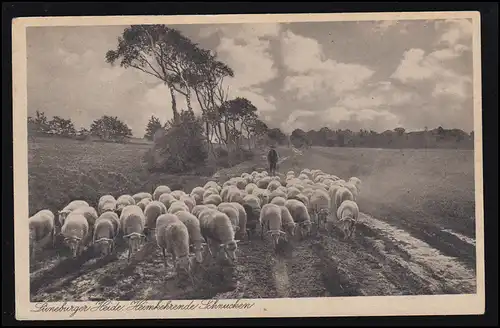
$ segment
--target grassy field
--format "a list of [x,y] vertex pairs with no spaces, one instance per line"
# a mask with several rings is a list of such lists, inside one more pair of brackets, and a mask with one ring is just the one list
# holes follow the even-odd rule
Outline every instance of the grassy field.
[[[211,265],[200,271],[198,287],[182,287],[166,276],[158,249],[148,243],[130,265],[125,261],[126,253],[123,249],[115,258],[94,261],[86,257],[77,261],[52,259],[41,256],[42,265],[31,274],[32,300],[59,300],[223,298],[293,297],[442,294],[474,292],[475,246],[445,231],[450,230],[474,240],[474,197],[473,152],[452,150],[404,150],[329,148],[314,147],[295,157],[290,149],[279,149],[282,160],[278,169],[283,174],[290,170],[297,172],[304,168],[317,168],[345,179],[355,175],[363,181],[358,203],[363,216],[355,241],[345,243],[335,235],[323,232],[310,240],[292,241],[284,258],[270,252],[269,241],[245,241],[239,247],[239,257],[234,274],[239,282],[238,287],[228,292],[221,285],[221,277]],[[30,215],[44,207],[56,211],[73,199],[85,199],[94,205],[101,195],[109,193],[115,196],[153,190],[156,185],[163,184],[188,192],[195,186],[204,184],[210,177],[151,174],[144,169],[141,163],[142,154],[148,149],[148,145],[128,144],[88,143],[69,140],[39,139],[29,144],[29,161]],[[224,181],[230,176],[265,168],[267,163],[261,153],[252,160],[218,172],[216,180]]]

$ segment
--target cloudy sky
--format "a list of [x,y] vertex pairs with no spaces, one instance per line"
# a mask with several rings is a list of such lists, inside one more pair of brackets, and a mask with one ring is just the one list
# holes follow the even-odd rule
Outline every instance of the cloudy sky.
[[[215,50],[220,58],[234,70],[236,76],[228,81],[231,99],[238,96],[247,97],[258,108],[260,117],[272,127],[279,127],[288,133],[298,127],[305,130],[318,129],[324,126],[353,130],[370,129],[380,132],[400,126],[412,130],[442,126],[446,128],[459,128],[468,132],[473,129],[472,75],[472,23],[467,20],[421,20],[411,21],[335,22],[267,24],[171,25],[204,48]],[[142,136],[149,117],[154,114],[163,121],[172,117],[170,94],[160,81],[134,69],[125,69],[107,64],[104,59],[106,51],[116,47],[118,37],[127,26],[31,27],[27,29],[28,73],[28,111],[31,116],[37,110],[44,111],[49,118],[56,115],[72,119],[76,127],[88,127],[93,120],[105,114],[118,116],[130,126],[135,136]]]

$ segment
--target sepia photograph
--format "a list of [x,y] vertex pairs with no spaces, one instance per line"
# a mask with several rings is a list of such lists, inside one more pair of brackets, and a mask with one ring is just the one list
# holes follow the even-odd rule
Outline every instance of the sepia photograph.
[[16,308],[18,320],[47,320],[126,318],[278,317],[449,314],[484,313],[483,203],[479,12],[438,12],[429,13],[80,17],[19,18],[13,20],[13,42]]

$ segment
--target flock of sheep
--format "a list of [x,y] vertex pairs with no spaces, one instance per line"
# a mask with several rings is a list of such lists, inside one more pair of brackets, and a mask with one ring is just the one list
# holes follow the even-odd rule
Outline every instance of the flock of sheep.
[[293,171],[289,171],[284,178],[277,176],[269,176],[266,171],[246,173],[228,180],[222,186],[214,181],[209,181],[203,187],[197,186],[188,194],[180,190],[172,190],[166,185],[158,186],[153,193],[143,192],[132,195],[123,195],[115,199],[111,194],[99,198],[97,210],[83,200],[74,200],[57,213],[60,232],[56,232],[55,215],[49,210],[41,210],[29,219],[30,253],[33,257],[37,242],[50,236],[54,246],[57,236],[63,236],[64,246],[71,250],[73,258],[79,256],[85,247],[93,247],[97,253],[105,256],[114,252],[116,238],[122,238],[128,246],[128,260],[147,240],[155,240],[162,253],[164,262],[167,267],[166,253],[171,253],[174,267],[190,274],[194,261],[202,263],[205,248],[214,257],[232,262],[236,261],[237,242],[244,239],[251,240],[253,235],[260,229],[261,240],[269,233],[275,248],[279,242],[297,235],[301,238],[310,235],[313,222],[319,227],[330,221],[342,231],[345,239],[350,238],[354,232],[359,213],[356,199],[360,191],[361,180],[353,176],[347,181],[318,170],[303,169],[297,177]]

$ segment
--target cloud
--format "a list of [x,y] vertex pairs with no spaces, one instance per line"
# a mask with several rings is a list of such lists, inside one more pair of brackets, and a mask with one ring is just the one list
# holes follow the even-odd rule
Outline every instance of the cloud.
[[289,114],[288,119],[281,124],[281,129],[287,133],[291,133],[293,130],[298,129],[307,129],[307,125],[303,118],[305,118],[313,116],[316,114],[314,111],[304,110],[296,110]]
[[421,82],[428,83],[432,83],[436,86],[432,95],[437,96],[444,95],[457,97],[462,99],[467,97],[471,92],[471,76],[461,75],[451,69],[446,68],[444,61],[459,57],[459,54],[455,52],[456,48],[450,49],[449,48],[432,52],[428,55],[421,49],[410,49],[405,53],[401,62],[391,77],[405,83]]
[[280,24],[233,24],[205,27],[200,30],[200,37],[207,38],[214,35],[218,35],[220,40],[215,50],[222,61],[228,64],[234,71],[234,78],[226,80],[226,84],[230,87],[230,97],[244,97],[248,99],[257,107],[259,111],[272,111],[276,109],[274,97],[265,94],[259,86],[272,80],[277,77],[278,71],[271,50],[271,40],[279,36],[280,30]]
[[454,20],[445,20],[444,23],[440,22],[437,22],[437,28],[444,28],[445,32],[442,34],[438,40],[438,42],[447,45],[454,45],[460,41],[469,40],[472,36],[472,24],[470,20],[464,19],[458,19]]
[[281,45],[281,50],[283,57],[283,64],[291,74],[285,78],[283,90],[290,93],[295,93],[295,97],[300,99],[309,98],[315,99],[319,93],[329,93],[333,92],[337,96],[347,91],[355,90],[361,86],[374,74],[374,70],[360,64],[344,63],[328,58],[317,40],[298,35],[290,31],[283,33]]

